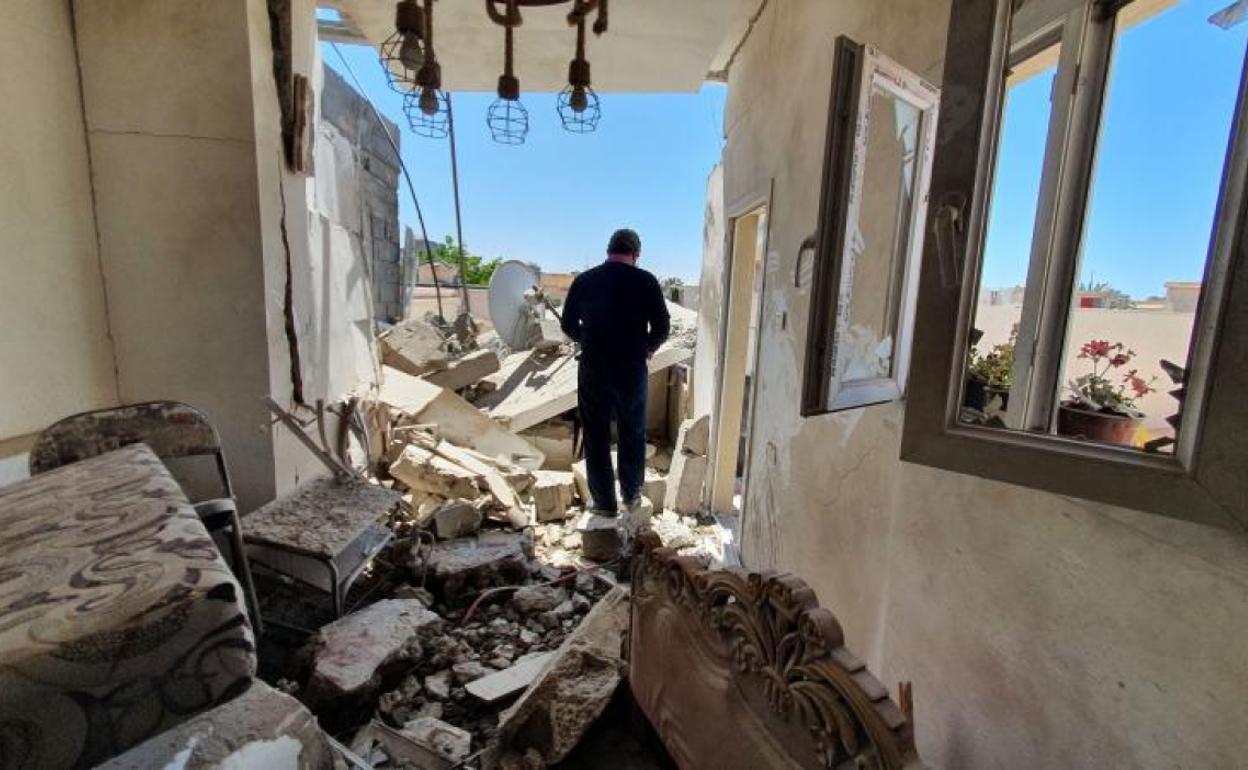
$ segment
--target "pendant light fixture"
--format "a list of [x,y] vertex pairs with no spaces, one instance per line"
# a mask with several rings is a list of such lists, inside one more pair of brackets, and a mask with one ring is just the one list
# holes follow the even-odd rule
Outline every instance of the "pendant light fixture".
[[424,20],[425,13],[418,0],[402,0],[396,4],[396,30],[380,46],[380,58],[391,89],[405,94],[412,90],[416,82],[416,73],[424,61]]
[[599,13],[594,25],[594,33],[601,36],[607,29],[607,0],[578,0],[568,18],[568,23],[577,29],[576,55],[569,65],[568,84],[558,96],[557,110],[565,130],[574,133],[590,133],[596,130],[601,116],[600,101],[591,84],[591,67],[586,55],[586,17],[596,8]]
[[423,0],[423,58],[414,78],[414,89],[405,95],[403,111],[413,132],[421,136],[438,139],[444,138],[449,134],[448,97],[442,89],[441,65],[437,60],[434,44],[434,28],[433,5],[436,0]]
[[495,6],[495,0],[485,0],[487,14],[492,21],[504,28],[504,71],[498,80],[497,99],[488,109],[487,123],[494,141],[502,144],[519,145],[525,142],[529,129],[529,118],[527,110],[520,101],[520,82],[514,72],[514,32],[522,23],[517,0],[506,0],[506,10],[501,14]]

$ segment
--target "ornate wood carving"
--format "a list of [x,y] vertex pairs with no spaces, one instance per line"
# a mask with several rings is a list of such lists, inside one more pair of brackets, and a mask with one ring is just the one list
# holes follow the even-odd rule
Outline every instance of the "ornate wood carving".
[[[889,698],[887,690],[844,645],[843,630],[833,613],[819,606],[815,594],[802,580],[789,574],[709,571],[663,547],[651,532],[639,538],[633,570],[632,686],[639,702],[682,767],[747,766],[778,752],[793,767],[878,769],[921,768],[913,738],[909,685],[902,684],[901,698],[906,714]],[[711,712],[736,724],[708,724]],[[726,681],[714,694],[705,683]],[[656,654],[668,659],[661,665],[654,664]]]

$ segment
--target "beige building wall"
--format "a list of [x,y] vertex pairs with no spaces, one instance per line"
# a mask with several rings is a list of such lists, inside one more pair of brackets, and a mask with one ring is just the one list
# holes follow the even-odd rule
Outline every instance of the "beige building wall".
[[30,435],[69,413],[112,405],[118,401],[112,343],[108,332],[107,303],[97,247],[90,172],[69,4],[44,0],[16,0],[6,4],[0,31],[0,209],[0,373],[0,484],[25,475],[25,452]]
[[[798,413],[810,290],[793,285],[800,243],[815,230],[834,39],[841,32],[870,45],[939,84],[949,6],[937,0],[772,0],[742,49],[730,74],[724,196],[729,202],[765,192],[774,178],[759,367],[769,375],[760,380],[742,536],[748,566],[790,569],[805,578],[844,624],[849,644],[891,688],[900,680],[914,681],[919,748],[929,765],[948,768],[1227,768],[1240,766],[1248,750],[1248,659],[1241,643],[1248,629],[1248,540],[1227,532],[898,461],[904,404],[882,405],[804,420]],[[959,95],[947,93],[942,110],[957,109]]]

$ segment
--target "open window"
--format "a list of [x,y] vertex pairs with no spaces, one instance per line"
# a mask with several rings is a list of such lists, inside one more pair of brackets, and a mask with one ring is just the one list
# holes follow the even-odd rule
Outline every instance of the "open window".
[[814,291],[805,375],[803,414],[811,415],[900,399],[907,374],[917,278],[939,93],[922,79],[871,48],[842,37],[837,40],[832,101],[829,115],[819,236],[814,271]]
[[943,88],[967,97],[956,112],[945,111],[937,143],[903,451],[907,460],[1238,529],[1248,527],[1248,489],[1241,469],[1245,458],[1244,361],[1244,295],[1233,268],[1243,261],[1245,147],[1243,77],[1247,25],[1235,25],[1219,0],[954,0]]

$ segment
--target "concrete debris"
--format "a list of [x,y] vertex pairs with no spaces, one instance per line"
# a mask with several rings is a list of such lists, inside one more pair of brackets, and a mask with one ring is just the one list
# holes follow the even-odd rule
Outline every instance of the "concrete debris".
[[[554,655],[549,652],[540,652],[526,655],[516,660],[514,664],[505,669],[473,681],[465,686],[466,691],[481,701],[491,704],[498,702],[527,688]],[[589,602],[580,594],[575,595],[582,598],[582,602]],[[587,605],[583,610],[589,610]]]
[[536,520],[540,522],[560,521],[567,518],[576,496],[577,482],[573,472],[553,471],[537,471],[532,491]]
[[500,369],[500,360],[495,350],[481,349],[472,352],[460,358],[450,361],[447,368],[425,375],[424,379],[438,386],[452,390],[460,390],[470,386]]
[[565,590],[549,586],[537,585],[524,587],[518,590],[512,595],[510,604],[522,615],[529,615],[553,610],[570,599]]
[[295,699],[256,679],[242,695],[135,746],[124,753],[98,766],[98,770],[135,770],[139,768],[193,768],[197,770],[222,770],[242,768],[289,768],[300,770],[329,770],[334,767],[334,755],[328,740],[309,711]]
[[378,400],[388,410],[391,424],[405,420],[410,423],[436,424],[442,437],[458,446],[474,449],[490,457],[501,458],[530,469],[540,468],[544,460],[540,451],[530,443],[502,427],[454,392],[387,367]]
[[546,457],[542,468],[547,470],[570,471],[575,460],[574,426],[571,420],[564,418],[555,418],[526,429],[518,434],[538,448]]
[[461,763],[472,751],[472,735],[465,730],[437,719],[429,717],[421,717],[406,723],[400,732],[422,746],[437,752],[445,758],[455,763]]
[[681,514],[696,514],[701,508],[702,494],[708,467],[708,458],[704,456],[690,455],[678,451],[673,457],[672,467],[666,481],[667,486],[666,490],[665,507]]
[[597,562],[607,562],[618,558],[622,553],[625,543],[624,535],[620,530],[621,519],[601,515],[586,511],[577,522],[576,528],[581,540],[581,550],[584,557]]
[[403,767],[415,770],[451,770],[457,763],[445,757],[437,751],[426,747],[404,733],[373,720],[358,731],[351,744],[350,751],[372,767]]
[[538,767],[554,764],[564,759],[589,727],[602,713],[621,681],[624,665],[622,646],[629,624],[629,597],[624,589],[616,588],[599,601],[576,629],[563,643],[524,695],[500,716],[497,748],[487,757],[486,766],[504,769],[532,767],[524,758],[541,760]]
[[390,466],[390,475],[411,489],[447,498],[462,498],[475,499],[480,491],[479,482],[483,480],[481,476],[443,457],[416,445],[408,445],[395,463]]
[[478,347],[479,343],[478,339],[482,328],[470,313],[465,312],[459,314],[451,325],[451,331],[461,349],[472,350]]
[[322,628],[309,644],[313,671],[301,698],[329,724],[338,724],[351,710],[366,706],[376,694],[386,674],[383,668],[396,665],[418,653],[420,640],[440,631],[443,620],[417,600],[385,599],[359,612],[348,615]]
[[681,424],[675,450],[691,455],[704,456],[708,455],[709,445],[710,418],[708,414],[700,417],[687,420]]
[[432,515],[435,533],[439,539],[446,540],[470,536],[476,533],[481,527],[483,516],[480,510],[471,502],[461,499],[456,499],[449,501],[437,508]]
[[435,326],[423,319],[409,319],[382,333],[378,338],[381,348],[383,364],[409,375],[418,376],[445,369],[449,361],[449,355],[446,350],[444,334]]
[[[440,594],[444,601],[472,591],[491,587],[524,583],[528,576],[528,562],[532,552],[529,537],[526,533],[484,532],[478,537],[453,540],[438,543],[426,557],[415,565],[418,570],[423,570],[434,587],[435,595]],[[423,549],[418,546],[414,552],[421,553]]]

